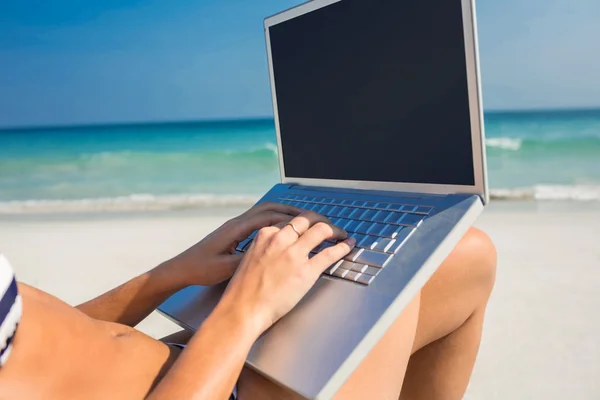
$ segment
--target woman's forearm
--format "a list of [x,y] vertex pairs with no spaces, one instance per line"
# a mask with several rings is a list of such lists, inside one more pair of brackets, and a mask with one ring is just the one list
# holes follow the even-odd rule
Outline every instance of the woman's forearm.
[[186,348],[167,374],[149,396],[151,400],[164,399],[228,399],[239,376],[251,347],[262,331],[260,325],[254,322],[250,313],[242,311],[239,307],[226,309],[221,303],[207,319],[188,344]]
[[164,301],[183,287],[178,277],[170,273],[169,269],[164,264],[131,280],[124,284],[94,299],[80,305],[77,308],[92,318],[105,321],[114,322],[134,327],[150,314]]

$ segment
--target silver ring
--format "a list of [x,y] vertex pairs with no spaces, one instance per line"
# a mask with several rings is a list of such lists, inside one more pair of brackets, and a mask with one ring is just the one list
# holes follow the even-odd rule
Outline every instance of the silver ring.
[[287,225],[291,227],[298,236],[299,237],[303,235],[300,233],[292,222],[289,222]]

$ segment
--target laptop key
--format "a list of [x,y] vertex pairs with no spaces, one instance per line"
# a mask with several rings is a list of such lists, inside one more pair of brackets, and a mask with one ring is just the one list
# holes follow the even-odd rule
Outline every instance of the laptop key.
[[359,274],[358,272],[353,271],[349,271],[344,277],[344,279],[352,281],[355,281]]
[[364,236],[363,240],[361,242],[357,242],[357,246],[363,248],[368,249],[372,249],[380,238],[373,236]]
[[380,236],[388,238],[395,238],[397,235],[399,227],[400,229],[403,228],[395,225],[386,225],[386,227],[380,232]]
[[370,266],[368,266],[363,272],[363,274],[374,276],[374,277],[378,275],[381,270],[381,268]]
[[368,267],[367,265],[356,263],[352,263],[350,270],[359,273],[361,273],[367,269]]
[[397,235],[396,238],[396,244],[394,250],[394,252],[398,252],[397,251],[411,235],[414,231],[414,229],[409,227],[404,227],[406,228],[401,229]]
[[342,265],[345,261],[344,260],[340,260],[325,271],[325,274],[329,275],[333,275],[333,274],[338,267]]
[[386,252],[386,253],[391,254],[396,254],[404,244],[407,241],[405,240],[395,240],[389,247],[389,248]]
[[360,221],[355,220],[351,220],[343,229],[349,232],[357,232],[357,227],[363,223]]
[[400,225],[401,221],[404,219],[407,214],[402,213],[398,212],[394,212],[385,222],[388,224],[391,224]]
[[339,206],[332,206],[331,210],[326,214],[328,217],[333,218],[337,218],[342,217],[339,215],[343,208]]
[[416,210],[415,211],[416,214],[428,215],[433,211],[433,207],[423,206],[418,206]]
[[341,218],[331,218],[331,223],[334,225],[339,227],[339,225],[342,220]]
[[392,238],[396,238],[396,240],[401,233],[403,231],[408,228],[406,227],[401,225],[396,227],[397,228]]
[[332,275],[336,277],[343,278],[344,278],[349,271],[345,269],[341,268],[338,267],[333,273]]
[[350,219],[355,219],[357,220],[361,218],[359,217],[363,214],[365,210],[360,208],[354,208],[349,216]]
[[396,212],[402,211],[402,210],[404,206],[401,204],[390,204],[390,206],[386,209],[389,211],[398,211]]
[[369,208],[376,208],[376,207],[378,203],[376,202],[366,202],[364,206],[364,207]]
[[387,210],[387,208],[391,205],[388,203],[377,203],[376,207],[374,208],[381,210]]
[[320,214],[321,209],[322,209],[326,206],[320,203],[318,203],[313,206],[312,211],[313,211]]
[[377,252],[369,250],[365,250],[358,254],[358,255],[353,261],[358,263],[365,264],[372,266],[376,266],[382,268],[388,263],[392,256],[388,254]]
[[375,216],[373,220],[374,222],[378,222],[382,223],[385,222],[388,217],[393,214],[392,212],[388,211],[379,211]]
[[367,233],[370,235],[377,236],[381,236],[381,232],[384,230],[387,225],[386,224],[378,223],[374,223],[371,227]]
[[386,238],[380,238],[372,250],[384,253],[388,253],[388,250],[393,246],[396,241],[396,239]]
[[344,207],[340,213],[339,212],[339,217],[345,218],[349,218],[350,217],[350,213],[351,215],[355,209],[351,207]]
[[362,234],[357,233],[353,233],[349,235],[349,236],[355,239],[356,243],[356,247],[363,247],[359,245],[363,240],[367,238],[367,236]]
[[374,216],[380,211],[372,209],[368,209],[358,218],[364,221],[373,221]]
[[370,275],[364,274],[365,273],[361,274],[356,278],[356,282],[360,283],[364,285],[369,285],[373,281],[375,277]]
[[349,254],[344,257],[344,260],[352,262],[355,262],[360,255],[366,250],[358,248],[356,248],[356,247],[352,249]]
[[339,268],[346,270],[352,270],[354,263],[342,259],[336,263],[336,267]]
[[373,223],[369,222],[363,222],[356,228],[356,232],[358,233],[365,234],[370,230],[373,225]]
[[352,221],[350,220],[341,218],[341,219],[338,220],[339,225],[335,225],[342,229],[347,230],[346,228]]
[[330,205],[325,205],[319,210],[319,214],[327,216],[329,216],[331,210],[335,207]]
[[399,221],[399,224],[415,227],[419,226],[425,217],[426,216],[415,214],[405,214],[403,218]]
[[408,213],[414,213],[418,208],[417,206],[409,205],[405,205],[402,210],[403,212]]
[[317,212],[318,214],[318,210],[323,207],[323,205],[319,203],[315,203],[313,204],[311,203],[306,209],[309,211]]

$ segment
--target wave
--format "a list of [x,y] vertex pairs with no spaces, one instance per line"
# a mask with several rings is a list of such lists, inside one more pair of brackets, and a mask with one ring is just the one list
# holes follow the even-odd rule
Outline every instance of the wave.
[[202,194],[174,195],[166,195],[158,196],[150,194],[131,194],[133,195],[108,198],[92,198],[72,200],[32,200],[0,202],[0,215],[29,214],[78,213],[119,212],[161,211],[208,208],[213,207],[249,207],[256,203],[259,197],[250,195],[224,195]]
[[[253,195],[182,194],[173,195],[131,194],[133,195],[108,198],[93,198],[70,200],[29,200],[0,202],[0,215],[35,214],[53,214],[123,212],[164,211],[194,209],[201,209],[215,207],[250,207],[258,201],[259,196]],[[523,201],[600,201],[600,186],[574,185],[570,186],[548,185],[541,185],[529,188],[491,189],[491,199],[496,200]]]
[[85,153],[78,155],[78,159],[86,161],[109,162],[137,159],[164,159],[168,160],[187,159],[193,158],[198,160],[205,159],[211,160],[220,159],[229,159],[233,158],[238,159],[267,158],[271,159],[277,156],[278,152],[277,144],[267,142],[261,145],[244,149],[229,149],[201,151],[177,152],[154,152],[132,151],[119,151],[92,153]]
[[533,187],[505,189],[492,189],[490,197],[495,200],[499,200],[552,201],[600,201],[600,186],[590,185],[537,185]]
[[505,137],[500,137],[498,138],[490,138],[486,139],[486,146],[489,147],[517,151],[521,148],[522,143],[522,139],[511,138]]
[[212,171],[216,173],[220,170],[260,170],[277,168],[277,145],[268,142],[254,147],[249,147],[245,149],[232,149],[220,150],[164,152],[156,151],[151,152],[127,150],[72,154],[59,154],[51,156],[30,156],[14,158],[8,157],[0,158],[0,181],[7,179],[13,180],[17,177],[43,179],[65,180],[70,178],[79,179],[86,176],[111,178],[117,176],[122,176],[139,171],[145,171],[150,175],[163,173],[167,171],[176,171],[181,177],[182,171]]
[[490,137],[486,138],[486,145],[489,151],[510,151],[514,152],[521,151],[538,151],[542,153],[563,152],[576,152],[587,151],[600,152],[600,137],[588,136],[590,137],[575,137],[571,138],[561,137],[552,138],[554,137],[536,138],[528,137],[524,138],[506,137]]

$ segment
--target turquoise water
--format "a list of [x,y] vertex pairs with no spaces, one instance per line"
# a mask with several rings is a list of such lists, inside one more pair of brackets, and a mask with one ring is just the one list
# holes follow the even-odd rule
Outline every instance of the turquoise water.
[[508,113],[488,113],[485,118],[488,162],[491,188],[533,187],[537,185],[595,186],[600,184],[600,110],[581,110],[577,111],[551,111]]
[[[272,119],[210,122],[0,130],[0,211],[21,210],[28,207],[61,204],[65,206],[122,203],[138,204],[144,207],[156,203],[166,208],[227,203],[250,203],[279,180],[274,128]],[[600,200],[600,110],[510,112],[486,114],[486,128],[490,185],[496,198]]]
[[0,132],[0,201],[39,199],[54,200],[69,200],[85,198],[109,198],[134,195],[173,195],[196,194],[217,196],[230,195],[259,195],[279,179],[273,123],[268,120],[245,121],[82,127],[8,131]]

